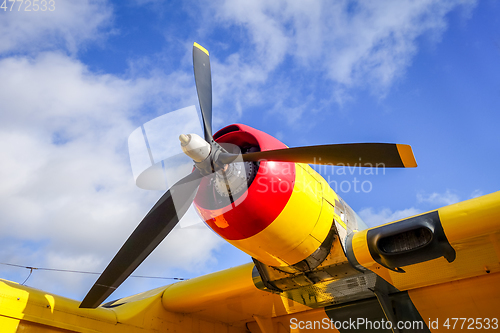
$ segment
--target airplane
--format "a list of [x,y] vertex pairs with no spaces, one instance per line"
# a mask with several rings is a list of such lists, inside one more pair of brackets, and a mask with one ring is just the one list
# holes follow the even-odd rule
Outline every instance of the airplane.
[[[499,329],[500,305],[500,191],[368,229],[361,219],[309,164],[382,168],[412,168],[417,166],[411,147],[403,144],[373,143],[335,144],[290,148],[272,136],[246,125],[232,124],[212,134],[212,94],[209,52],[195,42],[193,48],[194,75],[200,106],[204,135],[179,133],[180,147],[194,162],[193,171],[173,185],[149,211],[112,260],[81,302],[54,295],[6,280],[0,280],[0,332],[149,332],[226,333],[343,332],[405,332],[494,331]],[[228,242],[251,256],[254,262],[108,302],[103,303],[168,235],[192,204],[208,226]]]

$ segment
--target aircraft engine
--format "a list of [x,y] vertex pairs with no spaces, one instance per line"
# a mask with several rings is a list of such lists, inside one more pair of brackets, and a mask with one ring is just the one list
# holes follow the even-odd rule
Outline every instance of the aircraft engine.
[[[196,209],[204,221],[217,233],[227,241],[259,261],[270,266],[290,266],[302,261],[317,251],[330,232],[334,218],[334,205],[337,197],[322,177],[306,164],[286,162],[261,161],[257,162],[239,162],[228,165],[223,169],[203,179],[194,202]],[[213,136],[218,143],[232,153],[237,149],[244,153],[286,148],[279,140],[263,132],[244,125],[237,124],[223,128]]]

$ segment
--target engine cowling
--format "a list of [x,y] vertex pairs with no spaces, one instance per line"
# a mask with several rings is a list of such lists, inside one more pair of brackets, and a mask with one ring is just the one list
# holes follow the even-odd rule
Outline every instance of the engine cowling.
[[[226,170],[227,174],[219,173],[203,179],[194,202],[196,208],[199,214],[209,227],[230,243],[266,265],[275,266],[288,266],[293,265],[307,258],[317,250],[330,232],[334,218],[334,207],[337,196],[324,179],[306,164],[266,161],[258,162],[241,162],[234,167],[240,169]],[[214,139],[221,145],[233,144],[239,147],[243,152],[250,151],[286,148],[284,144],[277,139],[265,133],[245,125],[237,124],[223,128],[214,135]],[[223,186],[224,182],[236,182],[225,192]],[[245,186],[240,186],[242,177],[247,177]]]

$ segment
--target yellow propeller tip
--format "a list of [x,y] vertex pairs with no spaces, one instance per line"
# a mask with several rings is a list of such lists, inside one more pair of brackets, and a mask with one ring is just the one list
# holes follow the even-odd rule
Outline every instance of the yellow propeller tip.
[[193,46],[199,49],[205,53],[207,54],[208,57],[209,55],[209,53],[207,49],[206,49],[202,46],[195,42],[194,41],[194,45]]
[[412,168],[417,167],[417,165],[411,146],[402,144],[397,144],[397,148],[400,155],[400,157],[405,168]]

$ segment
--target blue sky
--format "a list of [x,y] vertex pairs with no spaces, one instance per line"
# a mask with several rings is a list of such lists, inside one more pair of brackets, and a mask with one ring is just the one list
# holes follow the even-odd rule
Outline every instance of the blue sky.
[[[162,192],[141,190],[134,185],[127,149],[127,137],[142,124],[168,112],[198,103],[192,71],[191,49],[194,40],[207,48],[211,56],[215,130],[235,122],[247,124],[279,138],[289,146],[351,142],[390,142],[412,144],[419,168],[408,170],[387,170],[377,175],[342,175],[330,168],[318,169],[369,225],[373,226],[499,190],[498,173],[500,137],[498,133],[500,101],[500,5],[495,1],[379,1],[372,3],[349,1],[317,1],[313,3],[282,1],[177,1],[143,0],[111,1],[57,1],[54,12],[0,11],[0,151],[3,157],[0,166],[0,262],[32,266],[88,271],[101,271]],[[177,228],[138,270],[137,274],[188,278],[248,262],[251,258],[230,246],[205,228]],[[95,280],[95,276],[35,271],[27,285],[81,300]],[[168,282],[155,280],[129,279],[112,297],[127,296]],[[0,265],[0,277],[22,282],[30,271]],[[191,211],[185,220],[196,221],[197,216]]]

